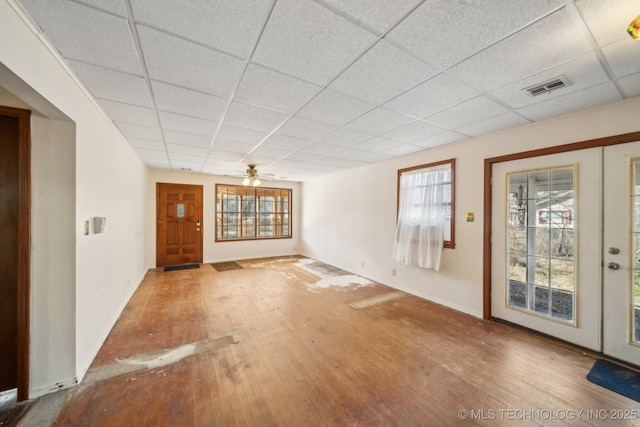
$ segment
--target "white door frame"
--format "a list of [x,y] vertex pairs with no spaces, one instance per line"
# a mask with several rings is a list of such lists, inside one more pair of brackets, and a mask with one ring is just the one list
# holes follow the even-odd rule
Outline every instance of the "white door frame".
[[[492,266],[492,209],[493,199],[492,182],[493,164],[560,153],[564,153],[596,147],[607,147],[636,142],[640,142],[640,132],[625,134],[551,147],[506,155],[484,159],[484,187],[483,254],[483,319],[492,319],[491,306]],[[637,352],[640,348],[634,347],[631,359],[622,355],[612,354],[633,364],[637,358]],[[607,355],[610,351],[605,342],[602,349]],[[609,244],[603,240],[604,245]]]

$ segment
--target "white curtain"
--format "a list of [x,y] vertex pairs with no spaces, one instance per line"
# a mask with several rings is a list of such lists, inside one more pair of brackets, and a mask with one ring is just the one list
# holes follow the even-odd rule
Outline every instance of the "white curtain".
[[451,170],[449,166],[436,168],[422,169],[402,173],[400,180],[400,200],[395,243],[393,257],[395,261],[439,271],[444,241],[444,229],[448,222],[446,215],[449,194],[445,189],[443,183],[451,181]]

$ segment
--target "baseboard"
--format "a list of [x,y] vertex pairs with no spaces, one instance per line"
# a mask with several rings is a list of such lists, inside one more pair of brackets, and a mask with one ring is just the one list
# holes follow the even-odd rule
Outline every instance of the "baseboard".
[[78,381],[77,378],[70,378],[51,384],[44,385],[37,387],[31,388],[29,391],[29,399],[35,399],[48,394],[56,392],[62,390],[72,388],[78,385]]
[[450,301],[440,299],[427,294],[415,291],[415,290],[389,283],[383,280],[380,280],[373,276],[363,276],[360,274],[352,272],[350,268],[330,262],[302,253],[300,255],[319,261],[350,272],[353,274],[360,276],[372,281],[389,287],[393,289],[399,290],[437,304],[481,319],[483,318],[482,312],[471,310],[466,307],[460,306],[456,304],[451,304]]

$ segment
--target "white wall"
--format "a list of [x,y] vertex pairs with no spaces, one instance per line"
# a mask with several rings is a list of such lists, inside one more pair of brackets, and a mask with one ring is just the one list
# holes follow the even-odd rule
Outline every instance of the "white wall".
[[299,252],[301,205],[300,184],[280,181],[263,181],[262,187],[287,188],[292,188],[292,238],[226,242],[215,242],[215,184],[226,184],[241,185],[242,179],[232,177],[191,173],[153,170],[149,172],[147,199],[147,266],[151,268],[156,267],[156,183],[167,183],[203,185],[203,207],[204,211],[203,228],[203,259],[205,263],[297,254]]
[[[31,368],[30,398],[58,388],[70,386],[84,375],[126,303],[146,273],[145,244],[146,240],[145,229],[146,168],[135,153],[72,75],[29,18],[13,0],[0,1],[0,85],[49,119],[67,116],[68,121],[48,120],[37,113],[33,121],[32,156],[33,172],[33,216]],[[106,233],[84,235],[82,222],[95,216],[107,216]]]
[[[484,159],[517,152],[633,132],[640,130],[640,96],[627,101],[577,114],[425,151],[400,158],[335,175],[306,182],[303,186],[304,196],[301,253],[340,267],[355,273],[477,316],[482,317],[483,189]],[[397,169],[443,160],[456,158],[456,212],[455,249],[444,249],[443,264],[439,272],[402,265],[391,260],[395,231],[397,192]],[[466,223],[466,212],[475,212],[475,223]],[[397,275],[391,275],[394,268]]]

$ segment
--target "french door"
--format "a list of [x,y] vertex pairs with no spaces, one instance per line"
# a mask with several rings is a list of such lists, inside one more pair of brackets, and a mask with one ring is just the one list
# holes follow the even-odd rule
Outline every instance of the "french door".
[[494,317],[509,321],[611,356],[637,364],[640,359],[640,236],[640,171],[640,142],[594,148],[493,164],[492,173],[492,265],[491,310]]

